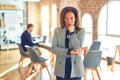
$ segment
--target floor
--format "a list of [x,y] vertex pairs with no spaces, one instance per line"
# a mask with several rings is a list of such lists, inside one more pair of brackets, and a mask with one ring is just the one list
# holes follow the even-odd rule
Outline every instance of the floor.
[[[18,62],[20,58],[19,50],[17,49],[12,50],[0,51],[0,80],[25,80],[26,68],[27,66],[30,62],[30,60],[28,59],[25,60],[23,67],[21,71],[21,73],[18,69]],[[100,73],[101,79],[102,80],[120,80],[120,75],[119,77],[120,71],[120,67],[119,67],[120,65],[116,64],[115,66],[116,66],[113,72],[111,70],[111,66],[108,66],[106,60],[102,60],[101,63],[101,71],[100,68],[98,68]],[[44,57],[48,59],[48,61],[46,62],[50,71],[51,75],[52,73],[53,79],[51,80],[55,80],[55,77],[53,73],[54,73],[54,62],[53,58],[56,56],[54,55],[48,51],[44,49],[39,48],[41,49],[41,51],[45,54],[42,54],[42,57]],[[41,75],[41,74],[37,75],[37,77],[35,75],[34,71],[32,74],[31,72],[31,76],[26,78],[26,80],[36,80],[36,78],[38,78],[39,79]],[[46,74],[46,69],[43,69],[42,73],[42,80],[49,80],[49,76],[47,72]],[[91,70],[88,70],[87,76],[87,80],[93,80],[93,79],[91,74]],[[94,71],[95,78],[94,80],[98,80],[98,79],[95,72]]]
[[0,51],[0,77],[2,72],[3,73],[10,68],[11,68],[16,65],[17,65],[18,62],[20,57],[18,49],[13,49],[15,50],[10,50]]

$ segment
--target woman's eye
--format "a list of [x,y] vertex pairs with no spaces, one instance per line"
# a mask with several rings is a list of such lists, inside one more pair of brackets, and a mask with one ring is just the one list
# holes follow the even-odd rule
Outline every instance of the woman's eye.
[[73,19],[73,17],[70,18]]

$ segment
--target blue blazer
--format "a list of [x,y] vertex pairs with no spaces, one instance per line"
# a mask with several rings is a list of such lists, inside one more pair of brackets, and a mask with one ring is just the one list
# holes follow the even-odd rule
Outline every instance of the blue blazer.
[[33,47],[33,45],[35,45],[32,40],[32,37],[30,33],[26,30],[26,31],[23,32],[21,36],[21,46],[23,47],[24,51],[28,51],[27,50],[25,47],[25,45],[27,45]]

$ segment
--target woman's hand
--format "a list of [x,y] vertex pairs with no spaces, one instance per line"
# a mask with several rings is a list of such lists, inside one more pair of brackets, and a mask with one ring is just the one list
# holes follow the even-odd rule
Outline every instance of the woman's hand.
[[69,32],[73,32],[75,27],[73,26],[68,26],[68,30]]
[[81,48],[77,50],[71,50],[71,54],[73,55],[77,55],[81,54],[82,50],[82,48]]

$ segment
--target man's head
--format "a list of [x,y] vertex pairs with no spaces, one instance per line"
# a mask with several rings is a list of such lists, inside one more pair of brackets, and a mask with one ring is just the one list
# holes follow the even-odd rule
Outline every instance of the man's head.
[[32,24],[28,24],[27,26],[27,30],[31,33],[33,30],[34,25]]

